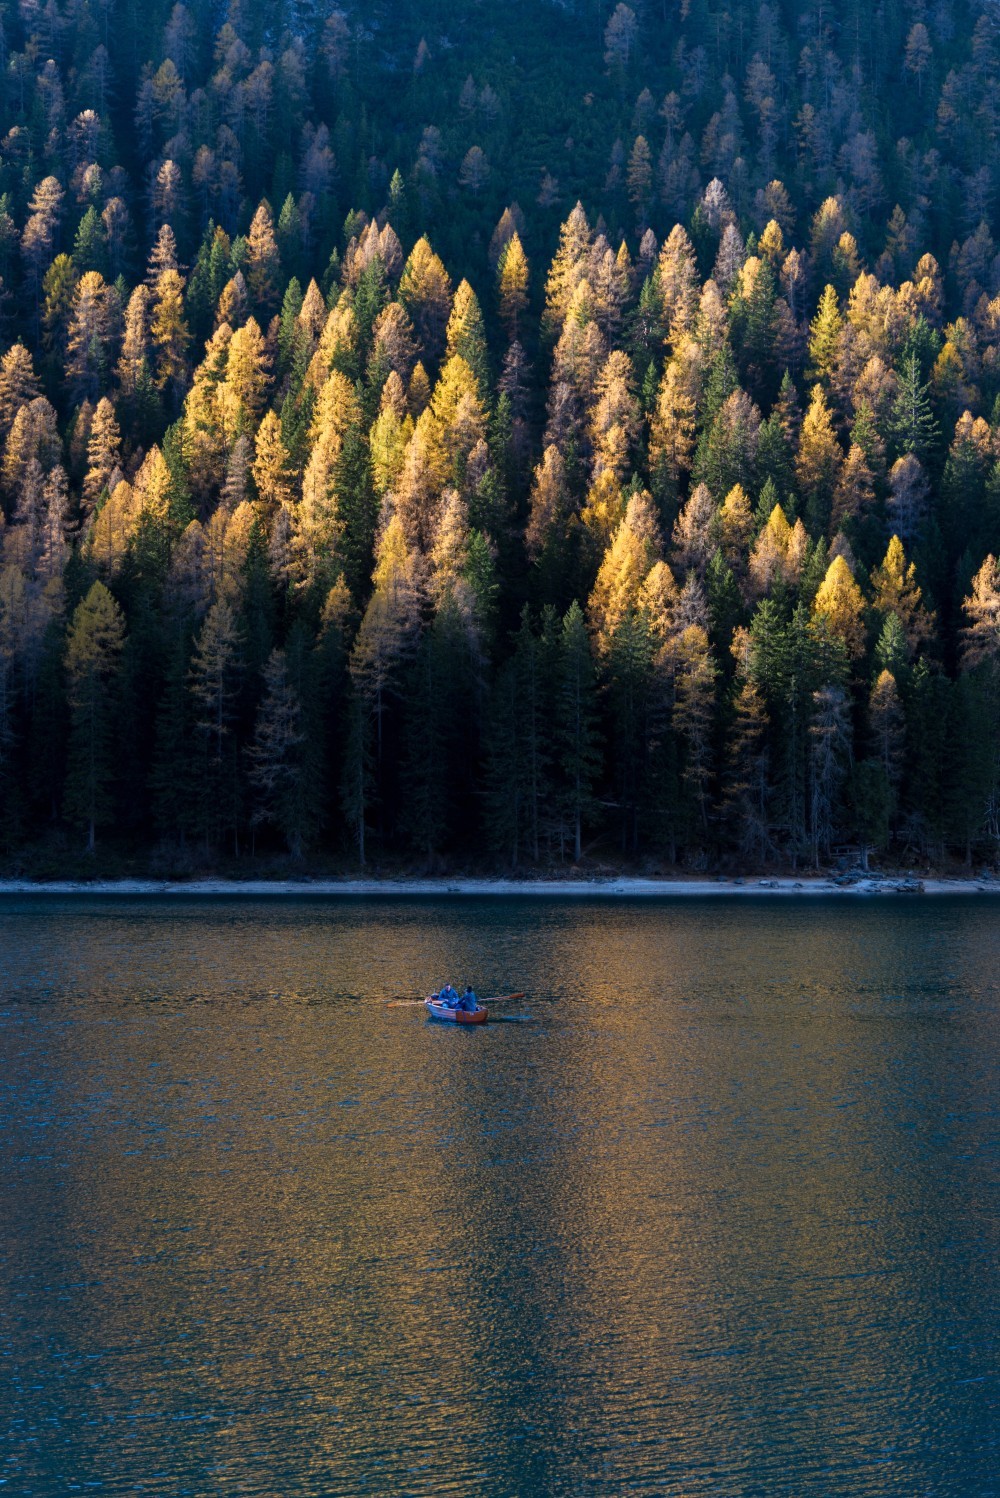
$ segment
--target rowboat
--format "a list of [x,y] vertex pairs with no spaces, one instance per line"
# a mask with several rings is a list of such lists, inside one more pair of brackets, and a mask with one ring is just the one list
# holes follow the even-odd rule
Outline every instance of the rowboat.
[[436,995],[432,995],[424,1000],[429,1016],[433,1019],[445,1022],[461,1024],[482,1024],[488,1020],[489,1012],[483,1005],[471,1012],[451,1008],[447,1005],[439,1002]]

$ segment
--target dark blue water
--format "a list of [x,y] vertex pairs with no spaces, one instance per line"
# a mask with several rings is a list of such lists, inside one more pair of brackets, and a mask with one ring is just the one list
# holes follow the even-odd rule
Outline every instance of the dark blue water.
[[[985,902],[647,904],[93,902],[0,903],[0,1492],[289,1495],[608,1495],[971,1498],[1000,1494],[998,1196],[1000,906]],[[385,1009],[386,994],[435,986],[446,977],[531,995],[477,1031],[430,1025],[418,1009]]]

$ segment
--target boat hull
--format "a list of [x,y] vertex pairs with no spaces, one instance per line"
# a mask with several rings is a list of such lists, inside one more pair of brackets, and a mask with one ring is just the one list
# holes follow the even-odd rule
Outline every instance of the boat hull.
[[486,1022],[488,1018],[488,1011],[484,1006],[472,1012],[452,1009],[445,1005],[438,1003],[434,998],[426,998],[425,1003],[430,1017],[441,1022],[463,1024],[481,1024]]

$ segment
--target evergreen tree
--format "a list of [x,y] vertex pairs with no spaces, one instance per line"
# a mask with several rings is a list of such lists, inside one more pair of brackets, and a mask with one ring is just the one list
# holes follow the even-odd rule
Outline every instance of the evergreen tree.
[[562,619],[561,657],[559,667],[558,735],[559,764],[563,782],[563,800],[572,835],[574,861],[580,863],[583,850],[583,828],[594,813],[594,788],[600,768],[595,672],[582,609],[575,600]]
[[114,805],[112,791],[116,770],[114,751],[114,685],[125,640],[125,621],[121,610],[103,583],[96,581],[75,609],[67,636],[66,661],[70,709],[70,753],[65,802],[70,816],[87,830],[87,850],[95,851],[97,829],[111,822]]
[[194,700],[196,728],[199,736],[198,803],[198,822],[207,842],[217,842],[228,832],[232,832],[237,852],[240,807],[239,760],[233,733],[240,668],[240,643],[237,616],[230,603],[221,599],[210,608],[196,640],[189,675],[190,692]]
[[916,354],[910,354],[898,371],[899,389],[892,408],[890,431],[897,455],[901,457],[911,455],[918,460],[924,460],[933,449],[937,440],[938,428],[932,411],[928,384],[922,383],[919,361]]
[[769,722],[763,697],[754,680],[742,681],[734,706],[733,721],[727,739],[726,761],[723,777],[723,816],[732,842],[740,858],[759,865],[767,859],[773,849],[769,819],[769,762],[767,745]]
[[529,266],[519,236],[515,230],[506,245],[497,266],[497,291],[500,317],[510,342],[515,342],[520,334],[521,323],[528,305],[529,281]]
[[301,858],[306,837],[315,820],[315,808],[309,805],[304,752],[306,740],[301,699],[289,677],[285,652],[275,648],[268,658],[263,671],[263,692],[257,714],[253,737],[247,751],[250,764],[249,778],[256,796],[256,805],[252,818],[255,825],[270,824],[281,832],[293,857]]

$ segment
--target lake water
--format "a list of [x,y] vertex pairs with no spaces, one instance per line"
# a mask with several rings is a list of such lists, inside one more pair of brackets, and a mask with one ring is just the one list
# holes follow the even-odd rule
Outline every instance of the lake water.
[[[34,900],[0,904],[0,1494],[474,1495],[478,1498],[597,1495],[973,1498],[999,1494],[1000,905],[982,901],[649,903]],[[448,979],[530,994],[473,1031],[431,1024],[419,1009],[385,1009],[383,998]]]

